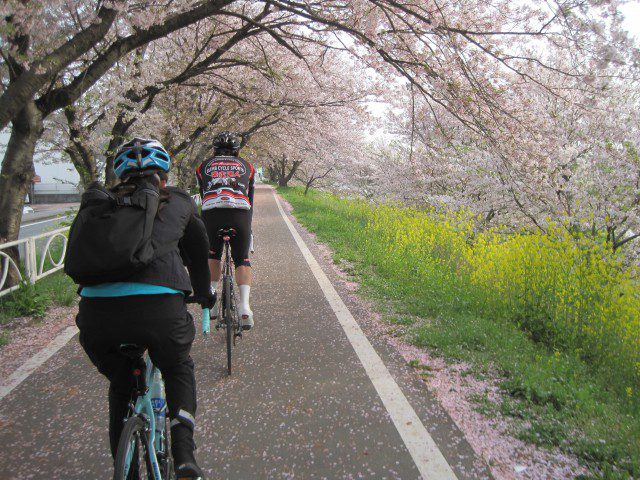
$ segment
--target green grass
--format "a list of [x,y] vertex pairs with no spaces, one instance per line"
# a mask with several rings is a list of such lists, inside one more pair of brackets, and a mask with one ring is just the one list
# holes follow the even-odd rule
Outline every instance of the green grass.
[[[5,324],[14,318],[24,316],[42,317],[50,306],[72,306],[76,300],[76,291],[77,287],[70,278],[60,271],[38,280],[34,285],[23,283],[20,289],[0,298],[0,325]],[[3,343],[7,343],[7,337]]]
[[590,469],[593,478],[619,479],[640,478],[640,404],[637,387],[632,396],[622,394],[627,378],[600,367],[577,350],[556,348],[563,338],[555,337],[548,342],[545,336],[533,335],[526,322],[485,308],[488,301],[478,302],[479,291],[465,283],[465,279],[451,273],[447,268],[429,268],[429,258],[419,263],[400,256],[391,263],[383,261],[386,245],[366,227],[372,207],[364,202],[348,201],[314,191],[305,197],[298,188],[278,189],[293,206],[295,216],[334,251],[334,260],[342,265],[359,281],[362,293],[375,302],[383,315],[404,332],[407,340],[452,360],[464,360],[472,365],[471,375],[498,379],[504,393],[502,402],[496,405],[481,397],[474,399],[479,409],[487,415],[502,414],[512,418],[516,437],[546,447],[557,447],[566,452],[575,454]]
[[77,299],[77,285],[66,275],[61,270],[42,279],[36,283],[36,286],[43,295],[49,299],[48,305],[63,306],[73,306]]

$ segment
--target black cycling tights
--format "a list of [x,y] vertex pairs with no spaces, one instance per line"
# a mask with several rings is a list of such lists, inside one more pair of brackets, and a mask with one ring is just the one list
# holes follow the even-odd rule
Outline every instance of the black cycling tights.
[[252,213],[251,210],[247,210],[230,208],[216,208],[202,211],[202,215],[209,239],[210,245],[210,258],[220,260],[223,253],[223,240],[217,236],[218,229],[233,227],[236,231],[236,236],[230,240],[231,252],[234,264],[236,268],[240,266],[250,266],[249,255]]

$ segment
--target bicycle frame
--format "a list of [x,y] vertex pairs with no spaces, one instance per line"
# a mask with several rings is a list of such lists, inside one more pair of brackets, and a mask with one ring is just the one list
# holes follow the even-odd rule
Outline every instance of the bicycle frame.
[[224,259],[225,259],[224,263],[223,276],[233,277],[233,273],[230,249],[230,243],[227,238],[224,243],[225,244],[224,249],[225,250],[224,255]]
[[[225,237],[224,244],[224,254],[223,259],[224,259],[222,271],[222,280],[228,279],[231,285],[231,289],[233,292],[234,274],[235,272],[230,250],[230,243],[228,237]],[[218,317],[219,322],[223,317],[223,312],[221,311]],[[232,303],[233,295],[233,293],[230,298],[224,300]],[[224,304],[221,300],[220,304],[220,308],[224,310]],[[236,305],[232,304],[232,308],[235,309]],[[233,333],[236,335],[236,332]],[[235,339],[234,342],[235,345]]]
[[[149,444],[151,447],[148,453],[151,465],[151,468],[154,480],[163,480],[161,474],[156,452],[162,448],[162,438],[156,438],[156,422],[151,397],[153,389],[154,375],[156,368],[147,355],[146,362],[146,381],[147,389],[145,394],[138,397],[132,415],[142,416],[149,427],[150,432],[149,437],[150,439]],[[128,474],[132,459],[133,451],[126,457],[125,478]],[[166,403],[163,408],[166,410]]]

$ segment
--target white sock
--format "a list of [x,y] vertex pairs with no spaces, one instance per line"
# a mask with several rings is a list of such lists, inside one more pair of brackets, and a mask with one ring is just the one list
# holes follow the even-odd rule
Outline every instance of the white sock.
[[251,286],[249,285],[239,285],[239,297],[240,303],[246,310],[250,310],[249,304],[250,290]]

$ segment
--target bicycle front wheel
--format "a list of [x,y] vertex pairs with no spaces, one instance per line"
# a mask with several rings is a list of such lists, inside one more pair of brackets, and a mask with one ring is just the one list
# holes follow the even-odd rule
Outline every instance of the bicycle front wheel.
[[223,286],[225,298],[224,313],[224,317],[226,328],[227,363],[228,371],[228,375],[231,375],[232,367],[232,346],[234,330],[233,329],[233,322],[231,304],[232,304],[231,291],[231,277],[224,276]]
[[153,477],[148,453],[149,449],[149,437],[147,432],[145,432],[145,423],[139,416],[133,416],[128,419],[121,434],[116,455],[115,464],[114,480],[142,480]]

